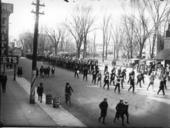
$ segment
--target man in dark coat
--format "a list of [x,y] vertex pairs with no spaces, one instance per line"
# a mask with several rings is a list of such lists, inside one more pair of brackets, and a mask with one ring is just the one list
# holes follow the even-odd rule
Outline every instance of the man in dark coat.
[[114,91],[115,93],[118,88],[118,92],[120,95],[120,78],[118,77],[116,82]]
[[129,92],[132,87],[133,94],[135,90],[135,81],[133,76],[131,74],[130,76],[130,80],[129,78],[130,86],[128,90]]
[[107,90],[109,90],[109,72],[106,72],[104,79],[104,83],[103,88],[104,89],[107,84]]
[[115,117],[113,121],[114,122],[116,122],[117,119],[119,119],[119,116],[122,120],[122,126],[124,126],[124,116],[125,114],[127,118],[127,122],[129,125],[129,117],[128,108],[129,106],[127,101],[125,101],[125,104],[121,98],[120,102],[116,105],[116,112]]
[[104,99],[99,105],[100,111],[101,109],[100,118],[99,116],[98,120],[100,123],[101,119],[103,119],[102,122],[104,124],[105,124],[105,120],[107,113],[108,105],[107,100],[105,97]]
[[4,72],[2,76],[1,74],[1,80],[2,88],[2,92],[5,93],[6,91],[6,86],[7,80],[7,76]]
[[37,90],[38,98],[38,102],[39,100],[42,104],[42,96],[44,91],[43,84],[44,83],[40,83],[40,86],[38,86]]
[[73,90],[69,83],[67,81],[65,88],[65,101],[68,106],[68,103],[70,107],[71,105],[71,95],[73,91]]

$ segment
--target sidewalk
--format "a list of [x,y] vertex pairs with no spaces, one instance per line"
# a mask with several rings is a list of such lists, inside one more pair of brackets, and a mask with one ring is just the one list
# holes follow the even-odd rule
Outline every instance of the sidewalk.
[[29,97],[22,88],[18,85],[16,81],[13,81],[13,77],[9,75],[8,76],[8,77],[6,93],[2,93],[1,97],[2,101],[1,108],[2,106],[2,111],[1,109],[2,115],[1,114],[3,125],[4,126],[44,126],[55,126],[56,124],[37,104],[33,105],[29,104]]
[[[59,107],[61,108],[56,108],[58,109],[52,107],[52,105],[46,105],[45,103],[45,99],[46,95],[44,94],[42,99],[43,103],[41,103],[37,101],[38,97],[37,95],[35,96],[36,102],[54,121],[56,121],[54,122],[60,126],[66,126],[81,127],[86,127],[86,125],[84,124],[70,113],[61,106]],[[30,88],[30,82],[28,81],[24,78],[17,78],[16,80],[19,84],[27,93],[28,94],[29,94]]]
[[16,78],[16,81],[13,81],[13,77],[10,75],[8,75],[7,89],[5,94],[4,92],[2,95],[2,106],[1,104],[2,109],[1,111],[2,113],[1,118],[2,116],[3,126],[70,126],[81,127],[85,127],[85,125],[80,121],[63,108],[61,107],[57,109],[53,108],[52,106],[48,105],[45,104],[45,94],[43,97],[43,103],[39,103],[37,100],[37,95],[36,98],[36,104],[33,105],[29,104],[29,97],[30,83],[26,80],[23,78]]

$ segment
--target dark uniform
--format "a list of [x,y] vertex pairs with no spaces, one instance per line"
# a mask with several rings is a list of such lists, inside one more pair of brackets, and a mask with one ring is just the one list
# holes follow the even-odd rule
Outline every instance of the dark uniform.
[[97,73],[94,69],[92,72],[92,83],[95,84],[96,84],[96,81]]
[[114,91],[115,93],[118,88],[118,93],[120,93],[120,78],[118,77],[116,82]]
[[79,78],[79,69],[77,63],[75,66],[75,71],[74,76],[75,78]]
[[85,78],[87,82],[88,69],[87,65],[84,66],[83,75],[83,81]]
[[107,84],[107,87],[108,91],[109,89],[109,73],[106,73],[105,77],[104,78],[104,83],[103,87],[104,89]]
[[165,86],[163,79],[162,81],[161,79],[159,89],[157,93],[158,95],[160,91],[162,91],[164,96],[165,94],[165,90],[164,92]]
[[97,75],[97,86],[100,81],[100,88],[101,86],[101,82],[102,76],[100,71]]
[[112,82],[115,87],[115,76],[116,76],[115,72],[112,72],[110,78],[110,85]]
[[101,109],[100,118],[99,116],[98,120],[100,123],[101,119],[103,119],[102,122],[104,125],[105,123],[105,118],[107,114],[108,105],[106,97],[99,105],[100,111]]
[[141,85],[142,77],[141,73],[137,75],[137,84],[138,86],[138,82],[141,89],[142,87]]
[[128,90],[129,92],[132,87],[132,89],[134,94],[135,88],[134,78],[133,75],[130,75],[130,80],[129,78],[130,86]]

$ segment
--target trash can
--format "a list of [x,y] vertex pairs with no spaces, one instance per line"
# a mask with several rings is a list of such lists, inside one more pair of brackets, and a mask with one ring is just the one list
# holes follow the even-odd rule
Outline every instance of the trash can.
[[52,95],[51,94],[47,94],[46,97],[46,104],[52,104]]
[[58,108],[60,106],[61,102],[60,101],[60,97],[55,97],[53,100],[53,106],[54,108]]

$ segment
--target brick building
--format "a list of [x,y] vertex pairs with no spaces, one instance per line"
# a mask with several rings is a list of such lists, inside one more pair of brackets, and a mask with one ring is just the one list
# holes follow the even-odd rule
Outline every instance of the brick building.
[[6,55],[6,56],[8,55],[8,51],[9,37],[8,32],[9,34],[9,17],[12,12],[13,14],[13,4],[7,3],[2,3],[1,10],[2,14],[1,15],[1,28],[2,42],[2,55]]

